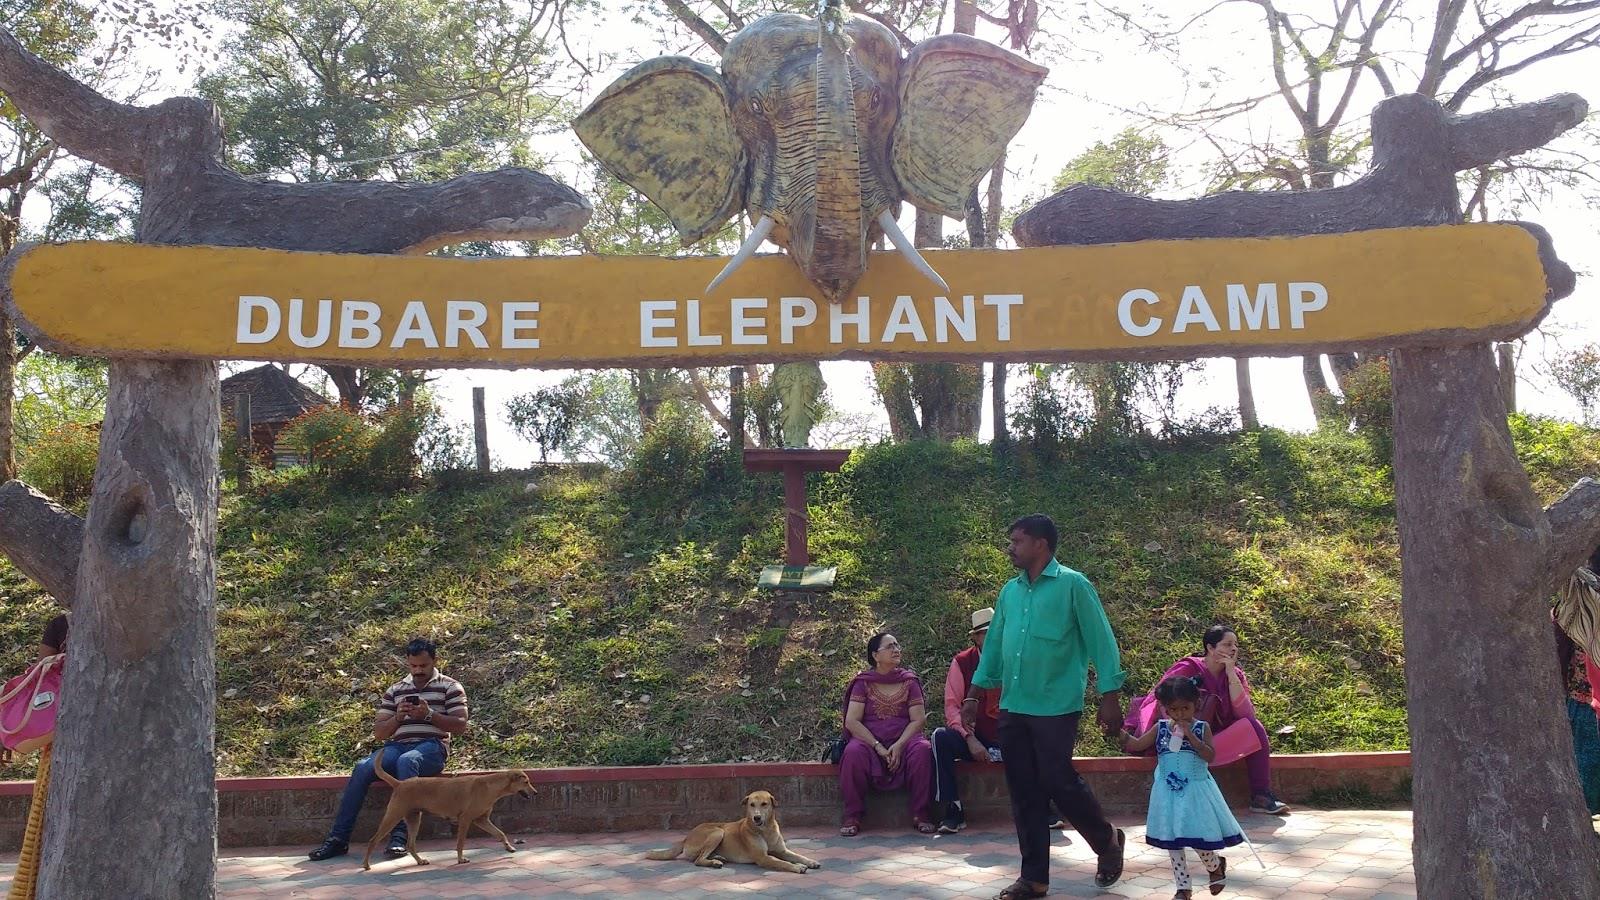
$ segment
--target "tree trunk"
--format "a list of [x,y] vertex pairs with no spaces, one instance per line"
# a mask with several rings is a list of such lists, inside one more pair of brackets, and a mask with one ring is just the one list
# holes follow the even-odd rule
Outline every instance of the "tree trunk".
[[878,395],[885,408],[892,438],[896,444],[923,438],[922,427],[917,418],[916,405],[912,398],[911,377],[907,365],[879,362],[872,362],[871,366]]
[[738,365],[729,368],[729,424],[728,432],[730,441],[735,452],[742,453],[746,446],[745,426],[746,420],[745,373],[743,368]]
[[1008,377],[1008,365],[1003,362],[997,361],[991,364],[992,373],[991,394],[991,410],[994,426],[994,444],[999,445],[1009,444],[1010,438],[1007,417],[1007,406],[1006,397]]
[[1499,343],[1496,348],[1501,400],[1508,414],[1516,413],[1517,409],[1516,394],[1517,382],[1514,347],[1511,343]]
[[1347,394],[1347,377],[1362,364],[1363,360],[1354,352],[1343,352],[1326,354],[1334,377],[1334,385],[1342,395]]
[[332,365],[322,365],[318,367],[325,371],[334,384],[339,396],[339,403],[347,409],[356,412],[361,412],[366,400],[365,382],[361,369],[352,366]]
[[1487,344],[1394,352],[1393,358],[1396,509],[1401,543],[1406,676],[1414,785],[1415,859],[1419,896],[1486,898],[1590,898],[1600,896],[1600,856],[1575,773],[1571,735],[1554,672],[1555,650],[1548,611],[1550,583],[1570,573],[1552,550],[1552,530],[1512,446],[1493,358]]
[[1249,365],[1249,357],[1236,357],[1234,361],[1238,394],[1238,406],[1243,431],[1255,431],[1261,429],[1255,403],[1252,380]]
[[1331,391],[1323,369],[1321,355],[1302,356],[1303,372],[1309,400],[1316,422],[1320,425],[1327,421],[1337,401]]
[[16,477],[14,402],[16,387],[15,372],[18,359],[14,324],[3,303],[0,303],[0,484]]
[[[72,642],[81,652],[69,654],[56,736],[39,891],[40,898],[201,898],[213,896],[216,813],[215,775],[214,542],[218,496],[219,391],[215,362],[111,361],[109,393],[78,576]],[[145,841],[123,806],[108,803],[136,799],[144,813],[162,820]]]

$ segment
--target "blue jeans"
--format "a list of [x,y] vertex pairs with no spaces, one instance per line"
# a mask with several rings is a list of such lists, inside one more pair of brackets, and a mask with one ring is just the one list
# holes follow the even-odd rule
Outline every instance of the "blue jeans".
[[[328,835],[329,839],[347,843],[370,786],[378,779],[374,771],[373,757],[382,752],[383,770],[401,781],[414,777],[438,775],[443,769],[446,755],[443,743],[435,738],[404,743],[389,743],[356,765],[343,793],[336,819]],[[403,819],[391,833],[391,839],[404,842],[408,828]]]

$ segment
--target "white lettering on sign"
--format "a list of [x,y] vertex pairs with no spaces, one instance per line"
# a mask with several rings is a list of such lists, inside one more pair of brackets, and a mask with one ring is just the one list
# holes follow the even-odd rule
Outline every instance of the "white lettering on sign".
[[502,334],[501,347],[508,349],[538,349],[541,341],[535,337],[519,337],[519,332],[536,330],[538,326],[538,319],[534,317],[525,317],[521,313],[539,313],[540,303],[536,301],[521,301],[502,303]]
[[1251,330],[1261,330],[1264,317],[1268,330],[1278,330],[1279,318],[1277,285],[1272,283],[1258,284],[1253,305],[1244,284],[1227,284],[1227,295],[1229,307],[1229,329],[1235,331],[1241,330],[1241,321]]
[[893,343],[900,334],[910,334],[918,343],[927,343],[927,336],[915,308],[912,297],[904,294],[897,297],[880,339],[880,343]]
[[1301,329],[1305,328],[1304,313],[1325,309],[1328,301],[1327,291],[1322,284],[1314,282],[1290,282],[1288,288],[1291,329]]
[[413,340],[420,340],[425,347],[436,349],[439,343],[424,303],[420,301],[412,301],[407,304],[389,345],[392,350],[404,347],[407,342]]
[[1172,330],[1174,334],[1185,332],[1191,324],[1203,324],[1209,332],[1221,331],[1220,327],[1200,286],[1196,285],[1189,285],[1184,290]]
[[843,343],[843,329],[845,324],[854,324],[857,330],[856,343],[864,344],[870,341],[870,298],[865,296],[857,297],[855,313],[846,313],[843,302],[830,306],[830,342],[836,344]]
[[640,302],[640,346],[644,348],[665,347],[677,347],[677,337],[669,335],[663,336],[659,334],[659,330],[674,328],[675,319],[660,314],[673,312],[676,308],[676,302],[669,300],[648,300]]
[[451,348],[460,347],[460,338],[464,335],[468,336],[473,346],[479,349],[487,349],[488,343],[482,329],[488,318],[488,311],[484,303],[475,301],[456,300],[446,302],[445,346]]
[[997,315],[996,326],[996,340],[1007,342],[1011,340],[1011,307],[1020,305],[1024,303],[1024,297],[1020,294],[985,294],[983,301],[984,305],[995,306]]
[[768,304],[767,298],[736,298],[731,301],[732,319],[730,343],[736,345],[767,345],[767,335],[751,333],[751,329],[764,329],[766,321],[765,316],[750,316],[747,311],[758,310],[765,310]]
[[[1317,282],[1288,282],[1282,291],[1277,283],[1259,283],[1253,286],[1241,283],[1225,284],[1227,303],[1227,328],[1223,329],[1201,285],[1188,285],[1183,289],[1170,329],[1171,334],[1185,333],[1192,326],[1203,326],[1208,332],[1281,330],[1279,296],[1287,297],[1290,329],[1306,328],[1306,314],[1326,309],[1329,299],[1325,286]],[[1123,293],[1117,304],[1118,323],[1124,332],[1133,337],[1151,337],[1162,329],[1166,322],[1154,309],[1164,301],[1154,290],[1136,288]],[[1147,308],[1135,311],[1135,304],[1142,304]]]
[[[276,302],[271,297],[257,296],[239,296],[239,302],[236,335],[236,342],[243,344],[267,343],[275,339],[281,326],[281,312]],[[258,309],[264,314],[264,326],[259,329],[254,328],[255,313]]]
[[1163,321],[1161,317],[1150,315],[1141,325],[1133,320],[1132,307],[1134,303],[1155,304],[1159,302],[1159,296],[1149,289],[1134,289],[1125,293],[1121,298],[1118,305],[1119,322],[1125,333],[1135,337],[1147,337],[1159,331]]
[[977,326],[974,307],[974,295],[966,295],[962,298],[963,304],[959,317],[948,297],[938,296],[934,297],[935,339],[938,343],[948,343],[948,331],[952,326],[964,341],[972,342],[976,340]]
[[780,343],[785,344],[794,344],[794,333],[797,328],[811,325],[815,322],[817,315],[817,308],[814,301],[807,297],[782,297],[780,301]]
[[720,346],[723,342],[723,336],[719,334],[706,335],[701,333],[700,308],[700,301],[692,299],[687,301],[687,324],[688,332],[687,345],[692,346]]
[[315,333],[309,336],[305,335],[303,310],[304,302],[301,298],[291,298],[289,302],[288,316],[289,338],[296,346],[304,348],[313,348],[321,346],[327,342],[331,335],[333,301],[329,299],[317,300],[317,324]]
[[381,316],[381,307],[373,302],[361,300],[349,300],[341,302],[340,315],[340,334],[338,346],[342,348],[365,349],[377,346],[381,340],[381,332],[378,326]]

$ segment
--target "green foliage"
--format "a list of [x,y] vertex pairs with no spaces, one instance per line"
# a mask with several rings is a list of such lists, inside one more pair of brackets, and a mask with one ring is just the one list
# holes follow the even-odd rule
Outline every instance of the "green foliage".
[[308,467],[333,485],[381,490],[401,488],[412,484],[424,470],[435,471],[466,468],[469,463],[464,438],[449,427],[435,406],[425,397],[421,397],[411,406],[398,406],[368,417],[334,404],[306,412],[287,425],[278,437],[279,445],[302,455]]
[[215,0],[212,13],[243,26],[223,45],[221,66],[198,82],[201,94],[221,105],[233,164],[250,174],[287,174],[304,181],[340,179],[436,179],[503,164],[532,164],[526,142],[546,120],[565,121],[561,100],[540,92],[553,70],[538,18],[497,0]]
[[1600,344],[1590,343],[1572,350],[1560,353],[1550,364],[1550,375],[1557,385],[1576,401],[1586,424],[1593,422],[1596,405],[1600,403]]
[[32,440],[19,468],[23,480],[63,504],[74,505],[86,499],[90,493],[97,459],[99,439],[98,428],[75,423],[66,423],[55,427]]
[[[779,560],[783,544],[781,481],[772,475],[745,475],[721,444],[669,415],[626,470],[555,471],[508,473],[445,490],[293,489],[323,477],[306,470],[272,474],[270,491],[225,497],[218,536],[218,765],[224,774],[345,772],[367,735],[377,694],[404,670],[398,647],[418,633],[440,642],[443,668],[468,686],[475,724],[453,751],[458,768],[812,758],[838,726],[838,697],[872,631],[892,629],[935,696],[950,656],[966,644],[967,617],[1013,575],[1003,553],[1002,530],[1017,515],[1044,510],[1061,523],[1061,560],[1092,578],[1117,630],[1132,693],[1144,692],[1172,660],[1195,650],[1201,629],[1219,618],[1238,627],[1257,706],[1283,752],[1396,749],[1407,744],[1398,551],[1387,465],[1360,436],[1330,431],[1303,436],[1275,431],[1068,447],[1054,463],[1015,465],[975,442],[882,444],[857,451],[838,474],[811,477],[811,552],[840,571],[834,592],[799,596],[754,590],[758,567]],[[1576,477],[1600,468],[1600,433],[1567,423],[1516,416],[1511,431],[1541,498],[1550,502]],[[0,563],[0,670],[18,672],[50,613],[48,598]],[[1113,753],[1097,736],[1085,734],[1080,753]]]
[[375,429],[365,417],[340,405],[330,405],[309,410],[287,424],[277,437],[279,445],[300,455],[308,466],[324,468],[336,472],[350,471],[362,465],[375,437]]
[[26,457],[32,445],[49,433],[69,424],[88,425],[98,423],[103,418],[108,389],[106,361],[97,359],[59,356],[43,350],[35,350],[18,364],[15,377],[14,423],[20,456]]
[[1057,176],[1052,186],[1053,190],[1059,191],[1076,184],[1096,185],[1134,194],[1147,195],[1158,191],[1167,183],[1170,160],[1168,148],[1159,136],[1144,134],[1130,125],[1109,142],[1099,141],[1070,161]]
[[1344,378],[1344,411],[1353,421],[1357,431],[1371,441],[1378,456],[1385,459],[1393,457],[1393,396],[1388,357],[1376,357],[1364,361]]

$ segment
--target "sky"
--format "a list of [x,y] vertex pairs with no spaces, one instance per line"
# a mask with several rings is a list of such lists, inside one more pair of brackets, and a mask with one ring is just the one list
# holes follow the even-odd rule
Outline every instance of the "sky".
[[[1198,108],[1212,96],[1234,99],[1270,93],[1269,46],[1253,5],[1170,0],[1161,7],[1175,22],[1214,9],[1181,37],[1186,73],[1124,34],[1069,32],[1074,47],[1065,58],[1054,62],[1029,119],[1008,152],[1007,201],[1047,195],[1050,182],[1075,155],[1129,126],[1147,123],[1138,111]],[[1578,406],[1540,371],[1554,353],[1600,340],[1594,304],[1600,292],[1593,277],[1600,254],[1600,214],[1571,192],[1517,211],[1552,231],[1559,254],[1580,273],[1579,286],[1520,347],[1518,401],[1522,410],[1577,419]],[[491,450],[497,465],[519,467],[538,460],[537,449],[511,431],[502,406],[511,396],[559,381],[567,372],[524,370],[448,370],[434,383],[435,394],[451,420],[470,423],[472,387],[487,389]],[[616,13],[590,35],[568,35],[577,54],[609,57],[579,95],[584,105],[619,75],[643,59],[693,46],[691,38],[670,50],[661,49],[655,32],[631,22],[618,1]],[[1251,366],[1258,412],[1264,425],[1298,431],[1315,427],[1298,358],[1253,358]],[[1516,99],[1531,100],[1590,84],[1600,52],[1542,63],[1503,83]],[[841,411],[885,422],[865,362],[824,362],[831,403]],[[1232,360],[1208,360],[1201,371],[1189,378],[1179,396],[1180,412],[1237,406]],[[1210,146],[1183,132],[1167,131],[1162,135],[1172,149],[1175,176],[1162,197],[1198,196],[1207,180],[1200,167],[1215,154]],[[1294,131],[1281,101],[1274,97],[1229,124],[1217,135],[1224,146]],[[566,131],[535,138],[534,152],[555,162],[545,171],[570,184],[582,183],[576,138]],[[139,58],[162,85],[153,96],[187,91],[193,75],[174,72],[168,55],[148,51]],[[1369,78],[1350,108],[1368,111],[1382,96]],[[1399,84],[1412,60],[1397,52],[1388,60]],[[986,399],[982,435],[993,434]],[[1014,367],[1010,383],[1014,392],[1024,382]],[[959,223],[946,220],[946,233],[955,233]],[[909,233],[910,207],[901,218]]]

